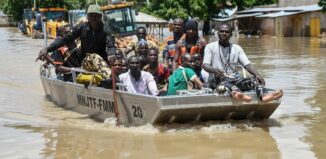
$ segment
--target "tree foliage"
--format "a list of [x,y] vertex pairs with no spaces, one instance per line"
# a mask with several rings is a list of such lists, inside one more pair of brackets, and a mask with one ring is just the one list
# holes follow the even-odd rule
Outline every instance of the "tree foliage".
[[226,8],[234,6],[238,6],[238,9],[241,10],[255,6],[260,5],[272,4],[278,1],[276,0],[150,0],[151,3],[142,9],[142,11],[158,16],[162,18],[167,19],[178,17],[184,18],[191,17],[198,17],[201,19],[206,19],[215,14],[219,12],[222,8]]
[[23,11],[24,8],[31,8],[33,4],[32,3],[30,0],[5,0],[4,3],[3,9],[4,13],[8,15],[12,15],[15,21],[16,20],[20,20],[22,19]]
[[[8,15],[12,15],[15,21],[16,19],[17,21],[22,19],[23,11],[23,9],[27,8],[31,8],[35,6],[34,5],[33,0],[3,0],[4,5],[3,6],[4,13],[5,13]],[[36,0],[36,7],[39,8],[59,7],[64,7],[67,9],[79,9],[84,8],[88,1],[89,0]]]
[[[270,4],[274,3],[278,0],[151,0],[149,5],[141,9],[141,10],[150,14],[155,15],[162,18],[167,19],[178,17],[184,18],[191,17],[198,17],[203,20],[207,19],[211,16],[219,12],[221,8],[231,7],[237,5],[240,10],[251,7],[259,5]],[[96,2],[100,5],[106,5],[107,0],[36,0],[36,6],[40,8],[43,7],[64,7],[67,9],[84,9],[88,1],[89,2],[94,3]],[[33,8],[33,0],[0,0],[1,6],[6,14],[12,15],[15,20],[21,20],[24,8]],[[320,4],[325,5],[325,0],[320,0]],[[137,2],[141,0],[135,0]]]
[[2,11],[4,4],[4,0],[0,0],[0,8]]
[[326,11],[326,0],[319,0],[319,4],[318,2],[319,6],[321,6],[323,11]]

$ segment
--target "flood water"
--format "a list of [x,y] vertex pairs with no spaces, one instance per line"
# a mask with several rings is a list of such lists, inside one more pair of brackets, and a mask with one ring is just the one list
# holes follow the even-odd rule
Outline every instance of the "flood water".
[[315,38],[274,38],[270,37],[260,38],[235,38],[231,40],[241,45],[251,60],[265,78],[268,88],[282,88],[285,93],[281,104],[268,121],[226,121],[155,126],[149,125],[138,127],[116,127],[108,122],[100,123],[89,119],[83,115],[60,108],[45,98],[39,75],[39,68],[40,62],[35,63],[34,61],[43,44],[42,40],[31,39],[21,35],[16,28],[0,28],[0,145],[0,158],[57,158],[61,159],[82,158],[126,158],[130,159],[139,158],[189,159],[215,158],[229,159],[233,158],[248,159],[266,159],[286,158],[295,159],[326,158],[326,63],[326,40]]

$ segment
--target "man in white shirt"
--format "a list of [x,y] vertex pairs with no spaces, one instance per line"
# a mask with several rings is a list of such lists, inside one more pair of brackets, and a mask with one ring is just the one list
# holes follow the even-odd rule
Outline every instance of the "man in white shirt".
[[[239,63],[243,67],[250,73],[254,76],[258,84],[265,85],[265,81],[256,69],[251,63],[247,57],[243,50],[239,45],[235,44],[229,42],[229,40],[232,35],[232,29],[230,25],[226,23],[224,23],[219,26],[218,31],[218,35],[219,39],[217,42],[213,42],[207,45],[204,52],[203,69],[210,73],[210,79],[212,79],[214,83],[222,83],[232,91],[232,96],[236,99],[242,101],[249,102],[251,101],[251,97],[241,93],[240,89],[233,84],[229,82],[230,77],[239,77],[237,70]],[[267,95],[266,91],[260,95],[262,102],[268,102],[280,98],[283,94],[282,90],[277,90],[274,92]]]
[[131,93],[137,93],[149,95],[156,95],[159,93],[157,87],[155,80],[151,73],[143,71],[141,71],[140,60],[137,56],[132,56],[128,59],[129,67],[129,71],[120,75],[119,78],[121,83],[126,85],[127,87],[127,91]]

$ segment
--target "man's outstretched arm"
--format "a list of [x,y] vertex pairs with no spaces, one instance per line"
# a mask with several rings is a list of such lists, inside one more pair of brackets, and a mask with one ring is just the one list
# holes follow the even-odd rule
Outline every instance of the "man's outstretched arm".
[[249,64],[245,66],[245,69],[250,73],[255,76],[255,77],[260,84],[265,85],[265,82],[263,78],[252,64]]
[[49,53],[47,52],[52,52],[57,49],[66,44],[73,41],[79,37],[81,29],[81,24],[76,26],[75,26],[72,31],[72,32],[69,33],[64,35],[63,38],[61,38],[57,39],[53,42],[47,47],[42,48],[36,60],[40,60],[44,61],[45,56]]

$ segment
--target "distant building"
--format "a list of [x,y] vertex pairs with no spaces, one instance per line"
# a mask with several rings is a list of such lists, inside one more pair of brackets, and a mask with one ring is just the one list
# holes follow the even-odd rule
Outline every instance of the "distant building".
[[[237,20],[239,30],[246,34],[256,34],[271,35],[280,37],[295,36],[306,36],[315,37],[319,36],[324,32],[326,32],[326,13],[321,12],[322,8],[317,4],[318,0],[279,0],[278,6],[274,6],[258,7],[255,8],[237,12],[236,14],[225,20],[229,21],[233,21]],[[217,20],[224,20],[222,19],[214,19]]]
[[320,1],[318,0],[279,0],[278,5],[280,7],[300,6],[307,5],[311,5],[316,4]]
[[0,27],[3,26],[12,26],[13,24],[13,22],[12,17],[5,14],[4,14],[2,10],[0,10]]

